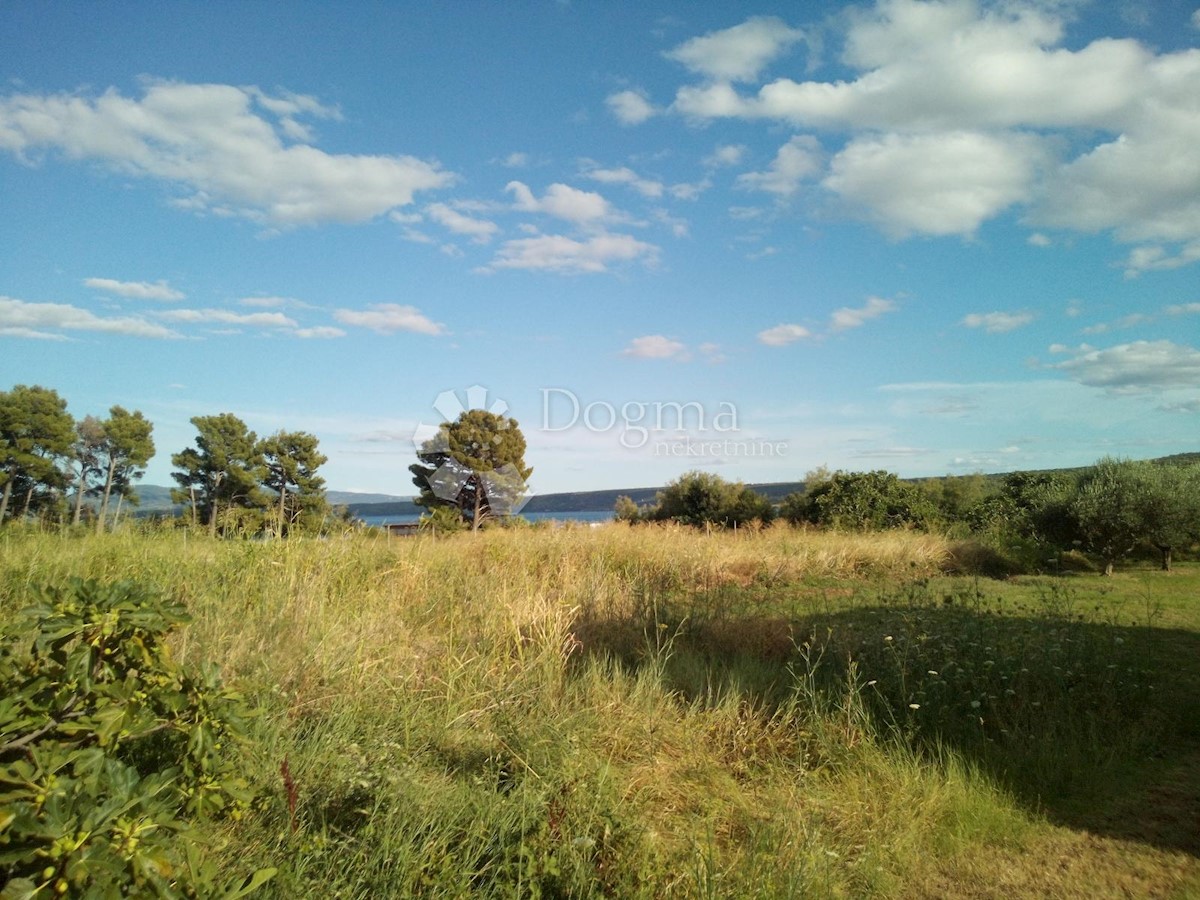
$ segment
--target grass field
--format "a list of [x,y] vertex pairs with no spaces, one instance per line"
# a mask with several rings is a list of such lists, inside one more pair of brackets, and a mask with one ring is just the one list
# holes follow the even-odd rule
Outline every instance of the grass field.
[[[187,661],[215,660],[260,710],[244,763],[260,797],[251,816],[208,826],[230,874],[268,865],[280,868],[261,895],[283,897],[495,896],[734,897],[1200,897],[1200,565],[1183,563],[1171,574],[1133,566],[1114,575],[1016,576],[1002,581],[946,572],[968,554],[939,537],[915,534],[833,535],[778,528],[733,534],[612,526],[602,528],[516,529],[438,539],[370,536],[279,542],[214,541],[181,532],[84,536],[0,531],[0,624],[9,624],[40,587],[74,576],[146,581],[185,602],[195,621],[178,635],[176,650]],[[294,818],[279,769],[285,759],[297,790]]]

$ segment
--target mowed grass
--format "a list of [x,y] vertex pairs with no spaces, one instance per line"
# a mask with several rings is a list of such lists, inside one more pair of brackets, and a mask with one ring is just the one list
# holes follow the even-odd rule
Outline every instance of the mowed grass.
[[[945,573],[967,554],[940,537],[916,534],[836,535],[779,528],[733,533],[612,526],[602,528],[514,529],[440,539],[370,536],[279,542],[221,542],[182,533],[59,536],[8,530],[0,533],[0,623],[8,623],[39,587],[75,575],[153,583],[185,602],[195,620],[175,640],[186,660],[214,659],[260,710],[245,762],[261,796],[252,816],[210,828],[230,874],[272,864],[281,870],[263,893],[277,897],[523,896],[708,897],[1184,897],[1200,895],[1200,569],[1186,564],[1171,574],[1133,567],[1108,580],[1092,574],[995,580]],[[293,814],[280,770],[285,760],[296,787]]]

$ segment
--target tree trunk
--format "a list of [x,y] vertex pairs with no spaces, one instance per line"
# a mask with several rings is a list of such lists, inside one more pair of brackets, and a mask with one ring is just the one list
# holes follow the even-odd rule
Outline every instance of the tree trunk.
[[77,526],[80,521],[84,494],[86,482],[86,466],[81,463],[80,474],[77,489],[77,496],[72,519],[72,526]]
[[1104,576],[1109,577],[1113,576],[1114,566],[1114,561],[1109,559],[1110,560],[1105,560]]
[[0,523],[3,523],[10,500],[12,487],[12,479],[11,475],[4,485],[2,497],[0,497]]
[[1171,571],[1172,553],[1172,548],[1169,546],[1162,546],[1161,544],[1158,548],[1162,555],[1161,569],[1168,572]]
[[215,538],[217,533],[217,522],[219,503],[214,497],[210,505],[208,525],[210,536]]
[[120,519],[124,494],[118,495],[118,500],[112,524],[115,529]]
[[34,489],[32,484],[26,493],[21,517],[23,521],[28,516],[32,500],[32,496]]
[[98,515],[97,524],[97,533],[101,533],[104,529],[107,510],[109,502],[111,489],[115,477],[116,459],[110,459],[103,496]]
[[284,526],[286,510],[286,501],[287,497],[286,482],[281,484],[280,491],[279,516],[278,536],[281,540],[284,536]]

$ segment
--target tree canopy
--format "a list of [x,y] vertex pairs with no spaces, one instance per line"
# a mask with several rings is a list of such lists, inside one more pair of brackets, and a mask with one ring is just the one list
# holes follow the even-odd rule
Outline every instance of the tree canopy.
[[528,479],[533,471],[523,460],[527,444],[516,420],[481,409],[471,409],[461,413],[455,421],[442,423],[436,436],[425,442],[418,454],[419,462],[409,467],[420,495],[413,502],[430,510],[440,505],[457,508],[474,531],[490,518],[516,514],[525,499]]
[[3,486],[0,496],[0,523],[9,515],[11,498],[15,495],[25,495],[21,515],[29,513],[38,489],[44,487],[52,491],[60,490],[65,484],[66,479],[59,464],[70,457],[76,435],[74,419],[67,411],[67,403],[56,391],[38,386],[17,385],[9,392],[0,392],[0,476]]

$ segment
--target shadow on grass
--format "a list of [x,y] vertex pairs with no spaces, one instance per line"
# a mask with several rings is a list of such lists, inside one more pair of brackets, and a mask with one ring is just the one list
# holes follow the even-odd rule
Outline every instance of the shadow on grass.
[[1155,613],[1084,598],[1088,588],[1059,579],[1019,591],[962,581],[956,589],[920,581],[893,594],[865,599],[824,593],[816,613],[811,597],[769,597],[727,592],[652,602],[624,619],[581,617],[575,632],[586,652],[612,657],[633,670],[655,659],[669,688],[690,702],[707,702],[735,693],[769,714],[804,691],[821,695],[832,704],[848,690],[857,691],[879,736],[903,742],[932,758],[949,751],[969,761],[1006,788],[1023,805],[1057,823],[1200,856],[1200,632],[1154,627]]

